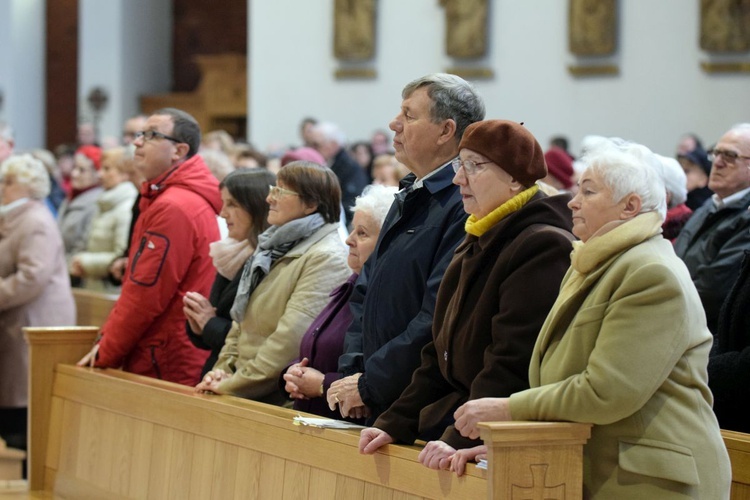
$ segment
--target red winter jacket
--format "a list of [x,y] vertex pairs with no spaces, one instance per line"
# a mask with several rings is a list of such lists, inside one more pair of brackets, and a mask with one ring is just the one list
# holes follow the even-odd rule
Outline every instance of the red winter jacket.
[[121,367],[126,371],[193,386],[199,381],[201,369],[209,352],[193,347],[184,331],[183,295],[190,290],[208,296],[215,272],[209,253],[209,243],[220,239],[216,216],[222,206],[218,184],[200,156],[196,155],[154,181],[144,183],[141,189],[140,213],[133,232],[129,254],[129,261],[120,297],[102,329],[102,336],[96,367]]

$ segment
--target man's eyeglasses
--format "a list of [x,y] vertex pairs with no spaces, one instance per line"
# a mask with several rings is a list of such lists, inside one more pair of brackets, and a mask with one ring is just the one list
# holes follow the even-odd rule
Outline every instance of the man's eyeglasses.
[[726,163],[734,163],[738,159],[750,159],[750,156],[744,156],[732,151],[717,149],[712,149],[707,152],[707,156],[710,161],[713,162],[721,155]]
[[481,166],[490,163],[494,163],[491,161],[479,162],[479,163],[469,160],[461,160],[460,158],[456,158],[451,161],[453,171],[458,174],[458,170],[463,166],[465,171],[467,175],[473,175],[479,172],[485,168],[478,168]]
[[299,193],[277,186],[273,186],[269,185],[269,194],[272,199],[276,200],[280,199],[283,195],[294,195],[299,196]]
[[134,136],[134,140],[142,139],[145,141],[150,141],[157,138],[164,139],[174,142],[179,144],[185,142],[178,139],[159,132],[152,130],[143,131],[135,132]]

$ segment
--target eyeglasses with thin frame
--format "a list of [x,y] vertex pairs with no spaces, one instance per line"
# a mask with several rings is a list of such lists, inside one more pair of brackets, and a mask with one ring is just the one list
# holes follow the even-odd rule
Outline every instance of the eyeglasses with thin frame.
[[712,149],[707,152],[707,156],[710,162],[714,162],[719,156],[723,157],[724,161],[730,164],[734,163],[738,159],[750,159],[750,156],[744,156],[732,151],[717,149]]
[[294,195],[299,196],[299,193],[295,192],[291,190],[276,186],[269,185],[269,196],[275,200],[279,200],[282,196],[287,195]]
[[467,175],[473,175],[485,169],[479,167],[486,164],[493,163],[492,161],[479,162],[475,162],[471,160],[462,160],[459,158],[454,158],[451,163],[454,173],[458,173],[458,170],[463,166],[465,171]]
[[156,138],[165,139],[178,144],[185,142],[175,138],[167,135],[157,131],[151,130],[145,131],[138,131],[133,134],[134,140],[142,139],[145,141],[150,141],[156,139]]

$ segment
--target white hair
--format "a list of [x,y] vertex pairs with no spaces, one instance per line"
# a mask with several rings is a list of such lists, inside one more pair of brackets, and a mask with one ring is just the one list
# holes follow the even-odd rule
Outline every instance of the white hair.
[[331,122],[321,122],[315,125],[314,124],[314,129],[318,130],[323,136],[326,140],[334,142],[343,147],[347,144],[347,140],[346,136],[342,130],[335,124]]
[[673,158],[655,154],[656,158],[659,160],[660,166],[658,172],[664,183],[666,191],[671,197],[668,203],[668,209],[682,204],[687,200],[687,181],[685,173],[677,160]]
[[399,189],[393,186],[377,185],[367,185],[364,189],[361,195],[356,198],[354,206],[351,208],[353,212],[363,212],[373,217],[380,227],[383,223],[388,212],[394,200],[394,196]]
[[617,138],[612,138],[605,141],[598,141],[596,146],[587,151],[582,160],[586,167],[586,171],[591,171],[601,176],[602,180],[612,193],[613,201],[618,202],[628,195],[633,193],[639,196],[642,204],[640,213],[656,211],[664,221],[666,215],[666,189],[659,173],[662,167],[660,162],[654,153],[645,146]]
[[31,198],[38,200],[44,199],[50,193],[50,181],[49,174],[43,163],[29,154],[23,154],[21,155],[12,155],[0,165],[0,179],[5,179],[11,177],[20,184],[25,185],[29,188]]
[[235,170],[235,168],[227,154],[220,150],[204,149],[199,153],[207,166],[216,179],[220,182],[230,173]]

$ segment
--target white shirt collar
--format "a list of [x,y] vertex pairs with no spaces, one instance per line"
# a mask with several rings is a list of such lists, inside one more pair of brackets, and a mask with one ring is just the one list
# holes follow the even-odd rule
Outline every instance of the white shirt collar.
[[450,166],[452,161],[452,160],[445,164],[428,173],[428,174],[421,178],[417,179],[414,181],[412,189],[415,190],[423,187],[424,181],[434,175],[435,175],[443,169]]
[[716,208],[722,208],[727,205],[739,200],[746,196],[750,191],[750,187],[744,189],[722,199],[716,194],[712,194],[712,200]]

